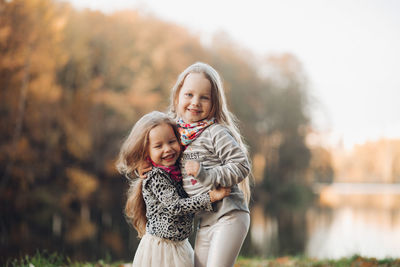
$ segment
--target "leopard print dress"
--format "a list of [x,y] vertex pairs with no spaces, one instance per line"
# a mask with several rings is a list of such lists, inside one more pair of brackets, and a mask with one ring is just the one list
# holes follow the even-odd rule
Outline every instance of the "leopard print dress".
[[212,211],[211,201],[208,193],[204,193],[198,196],[188,197],[182,186],[182,182],[178,182],[174,180],[163,170],[154,166],[151,171],[147,174],[148,178],[143,181],[142,190],[143,195],[146,206],[146,215],[147,219],[146,230],[147,233],[155,236],[173,241],[181,241],[187,239],[193,230],[193,226],[194,213],[204,210],[207,211]]

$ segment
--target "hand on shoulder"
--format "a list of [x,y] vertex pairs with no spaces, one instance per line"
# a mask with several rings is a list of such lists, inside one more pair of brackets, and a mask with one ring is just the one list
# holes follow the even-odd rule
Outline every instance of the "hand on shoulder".
[[149,162],[143,161],[139,164],[139,166],[137,170],[138,174],[140,178],[145,179],[147,178],[147,173],[152,170],[152,166]]

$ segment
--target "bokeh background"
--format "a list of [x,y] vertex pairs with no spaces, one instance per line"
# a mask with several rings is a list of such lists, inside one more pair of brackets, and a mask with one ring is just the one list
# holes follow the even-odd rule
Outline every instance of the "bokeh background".
[[253,166],[254,181],[251,208],[252,224],[241,253],[245,256],[268,256],[301,255],[320,258],[338,258],[358,254],[369,257],[400,257],[400,53],[400,5],[394,1],[282,1],[278,4],[271,1],[214,1],[164,1],[94,1],[0,0],[0,261],[41,250],[56,251],[76,260],[108,259],[131,261],[139,241],[134,231],[124,219],[123,210],[128,181],[116,172],[114,163],[122,141],[138,118],[152,110],[167,110],[170,90],[180,72],[195,61],[204,61],[215,67],[223,77],[230,108],[240,120],[240,129],[250,149]]

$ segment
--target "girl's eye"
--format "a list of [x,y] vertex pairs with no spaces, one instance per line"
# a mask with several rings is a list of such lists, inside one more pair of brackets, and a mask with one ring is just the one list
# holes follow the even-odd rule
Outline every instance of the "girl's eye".
[[207,96],[202,96],[201,98],[205,100],[208,100],[211,99]]
[[177,142],[177,140],[175,138],[174,140],[170,140],[169,143],[172,144]]
[[157,145],[155,146],[153,147],[155,148],[161,148],[161,145]]
[[185,96],[187,97],[191,97],[194,96],[190,93],[185,93]]

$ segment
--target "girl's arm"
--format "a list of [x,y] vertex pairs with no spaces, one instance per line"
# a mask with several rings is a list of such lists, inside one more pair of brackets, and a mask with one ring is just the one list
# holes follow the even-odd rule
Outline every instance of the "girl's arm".
[[249,175],[250,171],[250,165],[246,154],[227,129],[222,126],[213,128],[214,135],[212,137],[212,143],[215,153],[222,163],[222,166],[213,166],[212,168],[206,169],[199,162],[188,161],[185,165],[185,169],[188,174],[197,178],[202,184],[207,185],[211,184],[215,186],[229,187],[239,183]]
[[209,193],[204,193],[200,195],[191,197],[185,198],[180,197],[177,191],[178,190],[168,179],[164,173],[158,173],[151,177],[151,181],[149,184],[150,189],[159,201],[167,208],[169,212],[175,215],[194,213],[202,210],[209,211],[213,210],[211,203],[219,200],[226,196],[230,194],[230,189],[222,188],[218,190],[213,190]]

